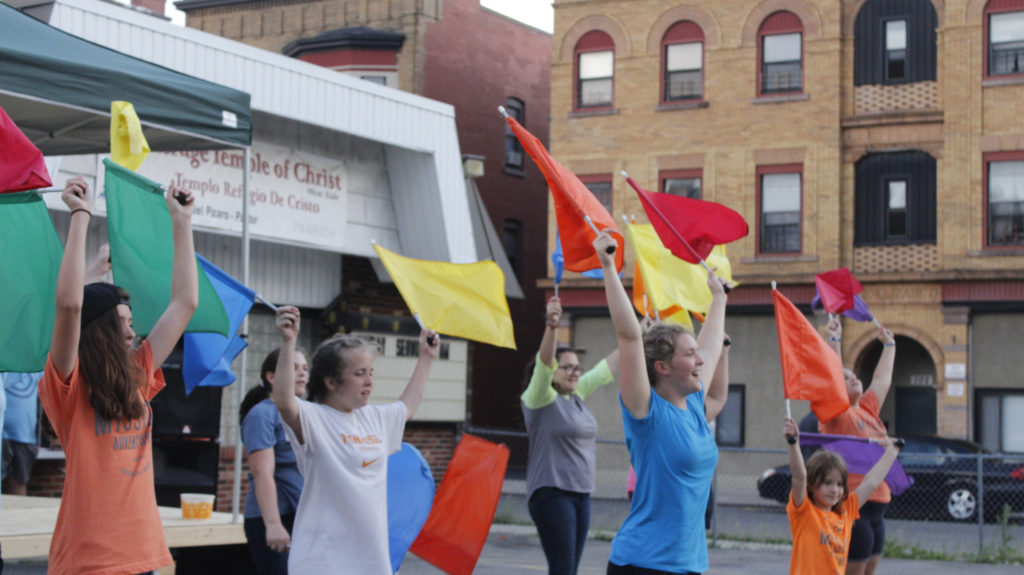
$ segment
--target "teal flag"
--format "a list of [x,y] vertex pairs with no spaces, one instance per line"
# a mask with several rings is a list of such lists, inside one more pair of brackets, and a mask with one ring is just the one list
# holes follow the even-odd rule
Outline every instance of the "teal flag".
[[0,296],[0,372],[33,372],[43,370],[50,346],[56,307],[56,286],[63,248],[44,203],[35,191],[0,194]]
[[[170,302],[171,281],[173,266],[173,238],[172,223],[160,185],[107,159],[104,159],[109,244],[114,282],[128,291],[132,305],[134,329],[139,334],[148,334]],[[185,330],[190,333],[207,332],[228,336],[230,331],[229,319],[222,303],[205,272],[199,266],[199,306]]]

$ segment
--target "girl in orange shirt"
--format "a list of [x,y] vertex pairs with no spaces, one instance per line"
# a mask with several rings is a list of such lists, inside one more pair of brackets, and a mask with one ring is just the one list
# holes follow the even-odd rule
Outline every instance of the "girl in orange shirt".
[[859,510],[868,497],[882,482],[896,458],[898,451],[890,437],[880,441],[887,447],[882,457],[864,477],[863,481],[851,495],[848,485],[848,471],[844,460],[838,454],[822,449],[810,457],[805,466],[799,443],[799,431],[795,420],[787,416],[784,427],[784,435],[798,439],[788,446],[792,480],[790,499],[786,509],[789,518],[793,541],[790,569],[790,575],[845,575],[852,525],[859,516]]

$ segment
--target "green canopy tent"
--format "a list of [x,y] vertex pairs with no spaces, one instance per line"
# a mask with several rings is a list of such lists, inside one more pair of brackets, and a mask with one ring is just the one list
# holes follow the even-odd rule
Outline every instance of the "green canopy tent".
[[154,151],[197,150],[247,147],[251,144],[252,120],[249,94],[190,76],[116,51],[80,38],[45,23],[0,2],[0,105],[33,143],[49,156],[109,152],[110,102],[123,99],[132,103],[141,121],[149,144]]

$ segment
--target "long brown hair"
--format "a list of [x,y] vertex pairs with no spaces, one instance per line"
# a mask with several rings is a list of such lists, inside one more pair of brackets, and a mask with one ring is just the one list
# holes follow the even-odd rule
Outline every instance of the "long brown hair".
[[80,379],[86,388],[90,404],[99,416],[106,420],[139,419],[145,412],[145,405],[137,392],[147,381],[141,367],[126,347],[121,320],[115,305],[83,327],[80,336],[78,356]]
[[813,490],[825,481],[826,477],[832,470],[840,471],[843,488],[843,494],[839,501],[831,508],[838,513],[849,496],[848,475],[848,470],[844,459],[839,455],[833,452],[822,449],[813,454],[806,462],[807,484],[807,496],[814,504]]

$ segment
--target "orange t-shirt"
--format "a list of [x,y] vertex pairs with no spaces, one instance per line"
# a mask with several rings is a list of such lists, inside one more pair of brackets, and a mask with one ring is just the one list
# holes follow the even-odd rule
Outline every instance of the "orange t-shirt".
[[[850,408],[832,419],[819,423],[819,428],[822,433],[846,435],[868,438],[883,439],[888,435],[887,429],[878,416],[880,411],[879,400],[874,392],[869,390],[862,397],[858,406]],[[891,501],[891,490],[887,483],[883,481],[869,497],[869,501],[887,503]],[[848,486],[851,493],[860,485],[865,475],[849,473]]]
[[839,511],[823,510],[813,504],[808,495],[800,506],[795,506],[791,494],[786,510],[789,519],[793,542],[789,575],[845,575],[853,523],[859,516],[859,503],[856,494],[851,492]]
[[44,375],[39,384],[39,399],[64,449],[66,457],[66,472],[60,508],[50,549],[48,573],[52,574],[96,575],[137,574],[172,564],[156,503],[151,448],[152,412],[148,401],[166,385],[162,373],[154,367],[150,343],[145,341],[132,355],[142,365],[147,381],[138,391],[146,401],[146,413],[136,420],[110,421],[99,419],[89,401],[87,391],[80,377],[78,361],[66,381],[62,381],[51,358],[47,362]]

